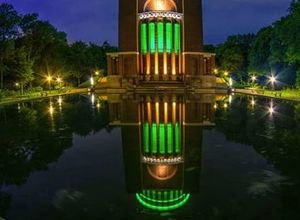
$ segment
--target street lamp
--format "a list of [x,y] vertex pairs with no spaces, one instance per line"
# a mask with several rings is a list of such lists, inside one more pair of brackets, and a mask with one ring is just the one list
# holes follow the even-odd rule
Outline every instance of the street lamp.
[[51,86],[52,76],[48,75],[46,78],[46,79],[48,82],[49,86],[49,90],[51,90]]
[[252,82],[254,83],[256,80],[257,78],[254,74],[251,78]]
[[273,75],[272,74],[269,78],[269,82],[271,83],[273,91],[275,88],[275,86],[274,88],[276,81],[276,77]]
[[227,72],[226,70],[224,73],[224,76],[228,76],[229,74],[228,70]]

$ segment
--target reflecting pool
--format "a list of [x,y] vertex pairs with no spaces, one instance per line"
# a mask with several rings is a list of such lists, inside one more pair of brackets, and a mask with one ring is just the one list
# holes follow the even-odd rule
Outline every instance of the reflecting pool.
[[88,94],[64,96],[0,107],[0,219],[13,220],[102,219],[300,219],[300,103],[267,99],[233,94],[229,96],[210,94],[141,94],[111,95]]

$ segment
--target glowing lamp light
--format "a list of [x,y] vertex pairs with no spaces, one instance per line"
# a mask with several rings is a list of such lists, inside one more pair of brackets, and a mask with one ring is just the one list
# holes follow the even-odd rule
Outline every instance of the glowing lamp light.
[[52,80],[52,76],[47,76],[46,78],[48,82],[51,82]]
[[100,74],[99,71],[95,71],[95,75],[98,76]]
[[91,86],[94,86],[94,78],[92,77],[91,76],[90,81]]
[[19,85],[19,83],[15,83],[15,86],[18,87]]
[[228,76],[229,74],[228,70],[227,72],[226,70],[224,73],[224,76]]
[[214,109],[217,109],[218,107],[218,105],[216,104],[214,104]]
[[228,104],[226,102],[224,105],[225,110],[226,109],[228,108]]
[[62,81],[63,80],[59,77],[56,79],[58,83],[61,83]]
[[252,81],[255,82],[257,78],[254,74],[251,78]]
[[276,77],[273,75],[269,77],[269,80],[273,85],[276,81]]
[[218,74],[218,69],[215,68],[214,71],[215,74]]

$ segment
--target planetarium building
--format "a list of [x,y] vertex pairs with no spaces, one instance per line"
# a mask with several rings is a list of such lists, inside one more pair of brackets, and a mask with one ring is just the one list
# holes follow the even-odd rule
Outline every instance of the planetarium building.
[[196,87],[197,88],[216,88],[216,78],[214,74],[215,62],[215,54],[207,53],[203,53],[202,5],[201,0],[123,0],[119,2],[119,52],[108,54],[108,82],[111,87],[120,87],[127,88],[132,86],[155,85],[163,85],[172,84]]

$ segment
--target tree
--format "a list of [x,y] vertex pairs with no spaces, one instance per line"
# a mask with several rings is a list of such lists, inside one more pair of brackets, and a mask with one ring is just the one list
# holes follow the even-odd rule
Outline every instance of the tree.
[[230,73],[235,73],[239,79],[243,81],[243,80],[247,79],[247,70],[249,63],[248,57],[250,50],[255,38],[255,35],[251,34],[247,34],[243,35],[235,35],[228,37],[228,38],[225,43],[222,44],[218,46],[216,50],[217,56],[217,62],[221,70],[228,71],[232,72]]
[[14,50],[15,46],[14,41],[10,40],[3,40],[5,41],[0,41],[0,52],[1,50],[0,57],[0,89],[3,89],[4,87],[4,77],[7,72],[8,72],[9,68],[8,64],[13,58]]
[[271,27],[267,27],[262,29],[257,33],[257,34],[254,42],[249,54],[249,71],[258,73],[262,72],[265,73],[270,71],[269,61],[270,53],[270,43],[272,36],[273,32],[273,28]]
[[18,14],[11,4],[3,3],[1,4],[0,5],[0,41],[2,41],[10,39],[14,39],[18,36],[19,32],[18,29],[18,25],[20,21],[20,18]]
[[30,59],[28,55],[25,51],[23,47],[16,52],[17,53],[15,63],[15,71],[16,77],[20,85],[21,90],[21,94],[23,95],[24,89],[24,87],[34,79],[33,72],[33,61],[31,60]]
[[76,78],[77,80],[77,85],[78,87],[81,83],[81,79],[86,75],[91,73],[89,67],[89,59],[87,55],[88,47],[85,43],[84,43],[80,41],[78,42],[73,43],[69,49],[68,57],[68,61],[71,71],[72,76]]

